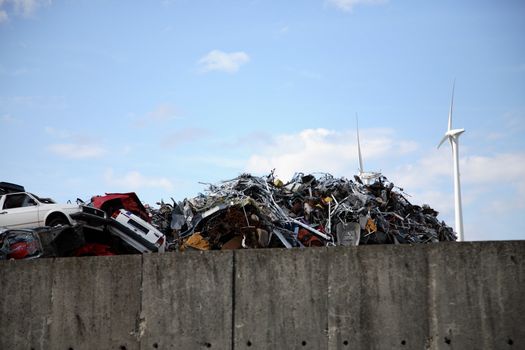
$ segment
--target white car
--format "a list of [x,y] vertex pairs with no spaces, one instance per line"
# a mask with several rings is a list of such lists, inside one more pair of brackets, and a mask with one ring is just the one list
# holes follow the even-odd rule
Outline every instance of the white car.
[[165,252],[166,248],[166,236],[150,224],[134,214],[124,209],[118,209],[113,215],[107,226],[110,232],[120,238],[125,242],[138,251],[142,253],[158,252],[161,253]]
[[11,228],[28,228],[48,226],[67,225],[74,225],[77,220],[86,222],[90,222],[92,218],[97,219],[104,219],[105,213],[97,209],[77,204],[58,204],[49,198],[41,198],[29,192],[11,192],[6,191],[3,195],[0,191],[0,227]]

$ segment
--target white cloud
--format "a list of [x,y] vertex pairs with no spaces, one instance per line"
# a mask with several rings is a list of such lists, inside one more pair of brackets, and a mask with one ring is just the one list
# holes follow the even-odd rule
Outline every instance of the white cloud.
[[505,134],[520,132],[525,130],[525,111],[521,110],[521,111],[516,110],[505,113],[503,116],[503,121],[505,129]]
[[218,50],[213,50],[201,58],[198,62],[201,72],[217,71],[221,71],[229,73],[234,73],[239,70],[240,66],[250,61],[250,57],[246,53],[241,51],[237,52],[228,53]]
[[[355,130],[342,130],[338,131],[319,128],[320,129],[307,129],[295,134],[284,134],[275,137],[271,143],[249,158],[246,168],[247,172],[263,173],[268,172],[275,168],[278,175],[284,179],[289,179],[296,171],[311,172],[320,171],[343,175],[348,177],[356,173],[358,166],[357,147]],[[363,141],[362,148],[366,167],[366,159],[407,154],[418,148],[416,142],[406,141],[395,141],[393,131],[388,129],[374,129],[361,132]],[[373,134],[373,137],[366,137],[365,134]]]
[[378,5],[386,3],[389,0],[326,0],[327,3],[343,11],[347,12],[351,12],[355,6],[364,5]]
[[136,126],[143,127],[148,125],[153,122],[153,123],[166,122],[172,120],[177,119],[179,113],[176,108],[172,105],[168,103],[162,103],[157,106],[150,112],[149,112],[142,118],[137,119]]
[[436,210],[442,215],[451,216],[454,212],[454,208],[450,204],[454,202],[453,193],[449,192],[445,192],[440,190],[436,188],[421,191],[412,197],[409,196],[407,199],[412,202],[420,204],[427,204]]
[[5,22],[9,19],[8,11],[24,17],[29,17],[33,16],[40,7],[46,6],[51,4],[51,0],[0,0],[0,23]]
[[44,127],[44,132],[52,138],[56,140],[60,140],[59,143],[50,144],[47,148],[48,151],[56,155],[69,159],[77,159],[98,158],[103,156],[107,153],[106,149],[97,142],[97,139],[93,138],[88,135],[49,126]]
[[168,104],[160,104],[151,112],[147,115],[149,119],[156,121],[163,121],[170,120],[176,118],[176,114],[177,114],[175,109],[172,105]]
[[[0,24],[8,21],[8,19],[9,19],[6,11],[4,10],[0,10]],[[0,5],[1,7],[1,3]]]
[[[30,108],[51,109],[59,109],[63,110],[67,107],[66,100],[64,96],[46,96],[43,95],[39,96],[14,96],[0,97],[0,105],[15,106],[21,106]],[[0,74],[14,76],[21,73],[24,69],[12,71],[9,71],[4,68],[0,66]]]
[[71,143],[62,143],[58,144],[49,145],[48,150],[56,155],[70,159],[74,159],[97,158],[102,156],[107,152],[104,148],[98,145],[91,144]]
[[6,114],[1,116],[0,120],[5,123],[12,123],[17,121],[17,119],[13,117],[9,114]]
[[45,133],[47,133],[47,134],[57,138],[63,138],[61,139],[68,138],[69,138],[73,135],[68,130],[53,128],[55,127],[46,126],[44,129]]
[[388,178],[402,187],[404,186],[410,191],[428,188],[429,184],[437,182],[441,178],[450,177],[452,173],[452,163],[450,150],[441,150],[431,149],[426,152],[425,156],[414,163],[404,164],[393,171],[388,176]]
[[39,7],[45,6],[51,4],[51,0],[9,0],[14,4],[15,10],[15,12],[20,13],[24,16],[30,16],[34,14]]
[[230,140],[217,144],[217,146],[222,148],[229,149],[243,149],[248,150],[259,149],[262,147],[269,146],[273,144],[273,138],[270,133],[263,131],[254,131],[237,137],[236,139]]
[[202,138],[210,134],[209,130],[201,128],[185,128],[180,130],[175,131],[167,135],[162,139],[161,144],[162,148],[176,148],[182,144],[187,143],[194,141],[202,141]]
[[[525,188],[525,153],[503,153],[490,156],[481,156],[473,155],[460,157],[460,164],[461,180],[462,184],[481,185],[503,183],[514,183],[518,185],[522,184]],[[439,181],[439,179],[452,179],[452,158],[450,150],[432,150],[427,153],[425,157],[413,164],[406,164],[396,170],[391,178],[404,184],[410,184],[411,188],[422,188],[427,187],[429,183]]]
[[116,176],[113,171],[113,169],[107,169],[104,175],[105,183],[109,186],[116,187],[125,191],[135,191],[142,188],[161,188],[167,191],[171,191],[173,189],[173,185],[171,181],[164,177],[148,177],[143,175],[137,171],[130,171],[123,175]]
[[237,170],[242,168],[245,164],[241,159],[235,157],[219,156],[213,155],[215,156],[192,156],[191,159],[187,159],[186,162],[190,163],[191,162],[200,165],[202,164],[207,165],[211,165],[220,168],[226,168],[233,169]]
[[525,153],[505,153],[503,154],[497,154],[493,156],[471,156],[466,158],[460,163],[460,167],[463,167],[462,174],[462,179],[468,183],[483,184],[496,183],[500,182],[503,183],[514,182],[519,183],[525,186]]

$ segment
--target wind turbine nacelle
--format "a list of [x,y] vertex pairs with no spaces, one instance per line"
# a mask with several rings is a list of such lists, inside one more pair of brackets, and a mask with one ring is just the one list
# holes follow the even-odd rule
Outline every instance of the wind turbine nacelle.
[[378,178],[382,175],[381,174],[380,172],[361,172],[360,171],[359,176],[362,180],[370,180]]
[[447,131],[445,135],[448,136],[455,137],[453,136],[458,136],[465,132],[465,129],[461,128],[463,129],[454,129]]

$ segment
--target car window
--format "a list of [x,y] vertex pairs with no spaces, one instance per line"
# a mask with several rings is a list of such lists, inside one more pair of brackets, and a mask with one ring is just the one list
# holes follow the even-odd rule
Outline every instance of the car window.
[[55,204],[56,202],[50,198],[43,198],[39,197],[36,195],[32,193],[31,194],[32,196],[36,198],[39,202],[49,204]]
[[23,193],[18,193],[20,194],[10,194],[6,195],[6,198],[4,204],[3,209],[8,209],[24,207],[33,206],[37,204],[34,199],[33,199],[29,196],[28,195]]

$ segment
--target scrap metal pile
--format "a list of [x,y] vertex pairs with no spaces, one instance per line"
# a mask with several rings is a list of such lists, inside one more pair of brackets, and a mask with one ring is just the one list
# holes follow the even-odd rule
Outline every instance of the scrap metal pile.
[[[343,178],[336,178],[329,174],[313,175],[296,174],[290,182],[284,183],[272,174],[259,177],[248,174],[214,185],[210,184],[204,194],[172,204],[161,202],[158,210],[142,204],[135,193],[107,193],[102,196],[93,196],[89,203],[59,205],[50,199],[41,198],[24,191],[23,186],[1,182],[0,205],[6,214],[2,216],[0,223],[0,259],[31,259],[41,257],[159,253],[171,251],[285,247],[286,248],[343,245],[423,243],[456,240],[453,229],[437,219],[438,213],[427,205],[419,206],[410,203],[399,188],[382,176],[374,180],[371,185],[363,184],[358,176],[354,181]],[[37,211],[47,218],[35,225],[31,220]],[[13,215],[23,207],[27,217]],[[72,211],[68,218],[63,214],[67,210]]]
[[160,209],[151,210],[153,217],[152,222],[172,239],[169,250],[196,249],[200,250],[281,247],[299,247],[344,245],[421,243],[456,240],[456,236],[451,228],[437,219],[438,213],[427,205],[419,206],[410,203],[399,188],[382,176],[370,185],[364,185],[357,176],[354,181],[343,178],[336,178],[329,174],[313,175],[296,174],[291,181],[285,184],[274,176],[273,172],[267,176],[258,177],[248,174],[214,185],[210,184],[204,194],[172,205],[161,203]]

